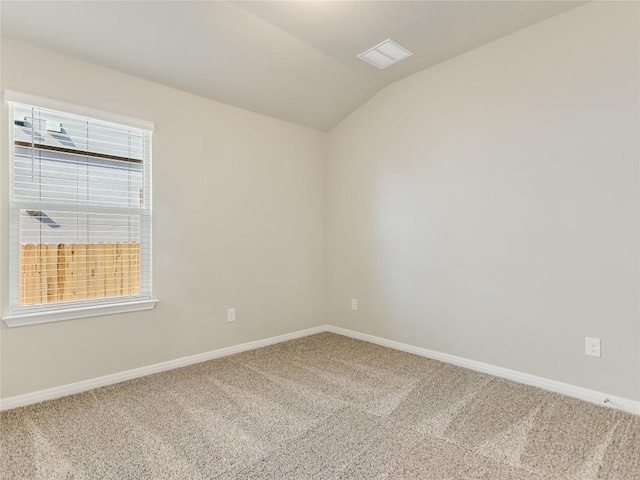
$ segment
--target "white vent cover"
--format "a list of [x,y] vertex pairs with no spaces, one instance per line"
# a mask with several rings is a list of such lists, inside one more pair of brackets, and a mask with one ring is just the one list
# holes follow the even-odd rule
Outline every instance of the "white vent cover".
[[412,55],[412,52],[391,39],[388,39],[360,54],[356,56],[366,62],[380,69],[384,69]]

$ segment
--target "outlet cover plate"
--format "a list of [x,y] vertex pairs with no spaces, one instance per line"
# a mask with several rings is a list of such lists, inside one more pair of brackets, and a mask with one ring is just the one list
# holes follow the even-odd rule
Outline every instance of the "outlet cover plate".
[[601,358],[601,352],[600,339],[590,337],[586,337],[585,352],[586,355]]

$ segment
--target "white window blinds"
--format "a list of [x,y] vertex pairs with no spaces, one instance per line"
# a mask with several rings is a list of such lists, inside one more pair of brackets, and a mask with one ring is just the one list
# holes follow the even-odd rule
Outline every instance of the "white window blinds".
[[151,298],[151,130],[22,103],[9,102],[12,121],[12,175],[10,232],[11,244],[10,301],[11,313],[15,314],[136,301]]

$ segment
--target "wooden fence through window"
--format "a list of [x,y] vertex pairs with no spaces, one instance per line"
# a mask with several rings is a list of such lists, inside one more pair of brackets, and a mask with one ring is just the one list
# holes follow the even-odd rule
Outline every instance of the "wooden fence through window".
[[139,243],[94,243],[90,244],[28,244],[20,245],[20,267],[19,290],[20,305],[29,305],[107,297],[134,295],[140,293],[140,250]]

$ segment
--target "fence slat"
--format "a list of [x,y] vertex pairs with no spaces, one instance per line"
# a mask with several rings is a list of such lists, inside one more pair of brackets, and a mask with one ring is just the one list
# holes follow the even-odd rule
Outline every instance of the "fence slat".
[[78,300],[77,289],[77,279],[78,274],[77,270],[78,266],[77,261],[77,244],[67,244],[67,277],[68,287],[67,291],[68,293],[67,300]]
[[39,249],[37,245],[33,245],[33,262],[31,266],[31,285],[30,294],[32,303],[37,304],[41,303],[41,291],[42,289],[40,273],[40,262]]
[[87,263],[86,265],[87,257],[87,244],[74,244],[75,252],[74,259],[76,263],[75,273],[76,277],[75,290],[76,297],[79,299],[87,299]]
[[46,244],[46,262],[47,282],[46,303],[52,303],[58,301],[58,283],[57,264],[58,246],[55,244]]
[[119,245],[121,257],[122,281],[122,295],[129,295],[131,292],[131,284],[132,278],[130,272],[130,267],[131,243],[121,243]]
[[33,274],[36,260],[35,255],[35,245],[29,244],[24,245],[23,254],[20,261],[24,264],[23,277],[23,285],[25,289],[23,297],[25,304],[34,304],[34,291],[36,286]]
[[86,264],[87,280],[87,298],[96,298],[98,294],[100,280],[98,277],[98,259],[99,253],[95,244],[88,244],[86,250],[86,258],[87,266]]
[[140,294],[140,255],[139,244],[132,244],[132,248],[130,265],[131,273],[133,280],[131,284],[131,294]]
[[36,298],[37,303],[46,303],[47,301],[48,284],[47,267],[47,250],[45,244],[38,244],[36,248],[38,271],[39,280],[40,286],[40,290],[39,294]]
[[105,297],[106,281],[106,244],[94,244],[92,248],[95,248],[97,252],[96,273],[96,288],[95,296],[100,298]]
[[66,244],[59,244],[57,250],[58,250],[57,263],[58,294],[59,301],[66,301],[71,299],[67,277],[67,259],[68,249]]
[[27,274],[26,273],[27,264],[26,253],[26,245],[21,244],[19,251],[20,264],[19,279],[19,299],[20,305],[26,304],[25,296],[26,288],[25,282]]
[[122,261],[121,244],[114,244],[114,259],[115,263],[114,270],[114,277],[116,296],[122,296],[123,292],[122,277]]
[[115,275],[116,271],[115,246],[114,244],[104,244],[105,260],[105,295],[108,297],[112,297],[117,295],[117,288]]

